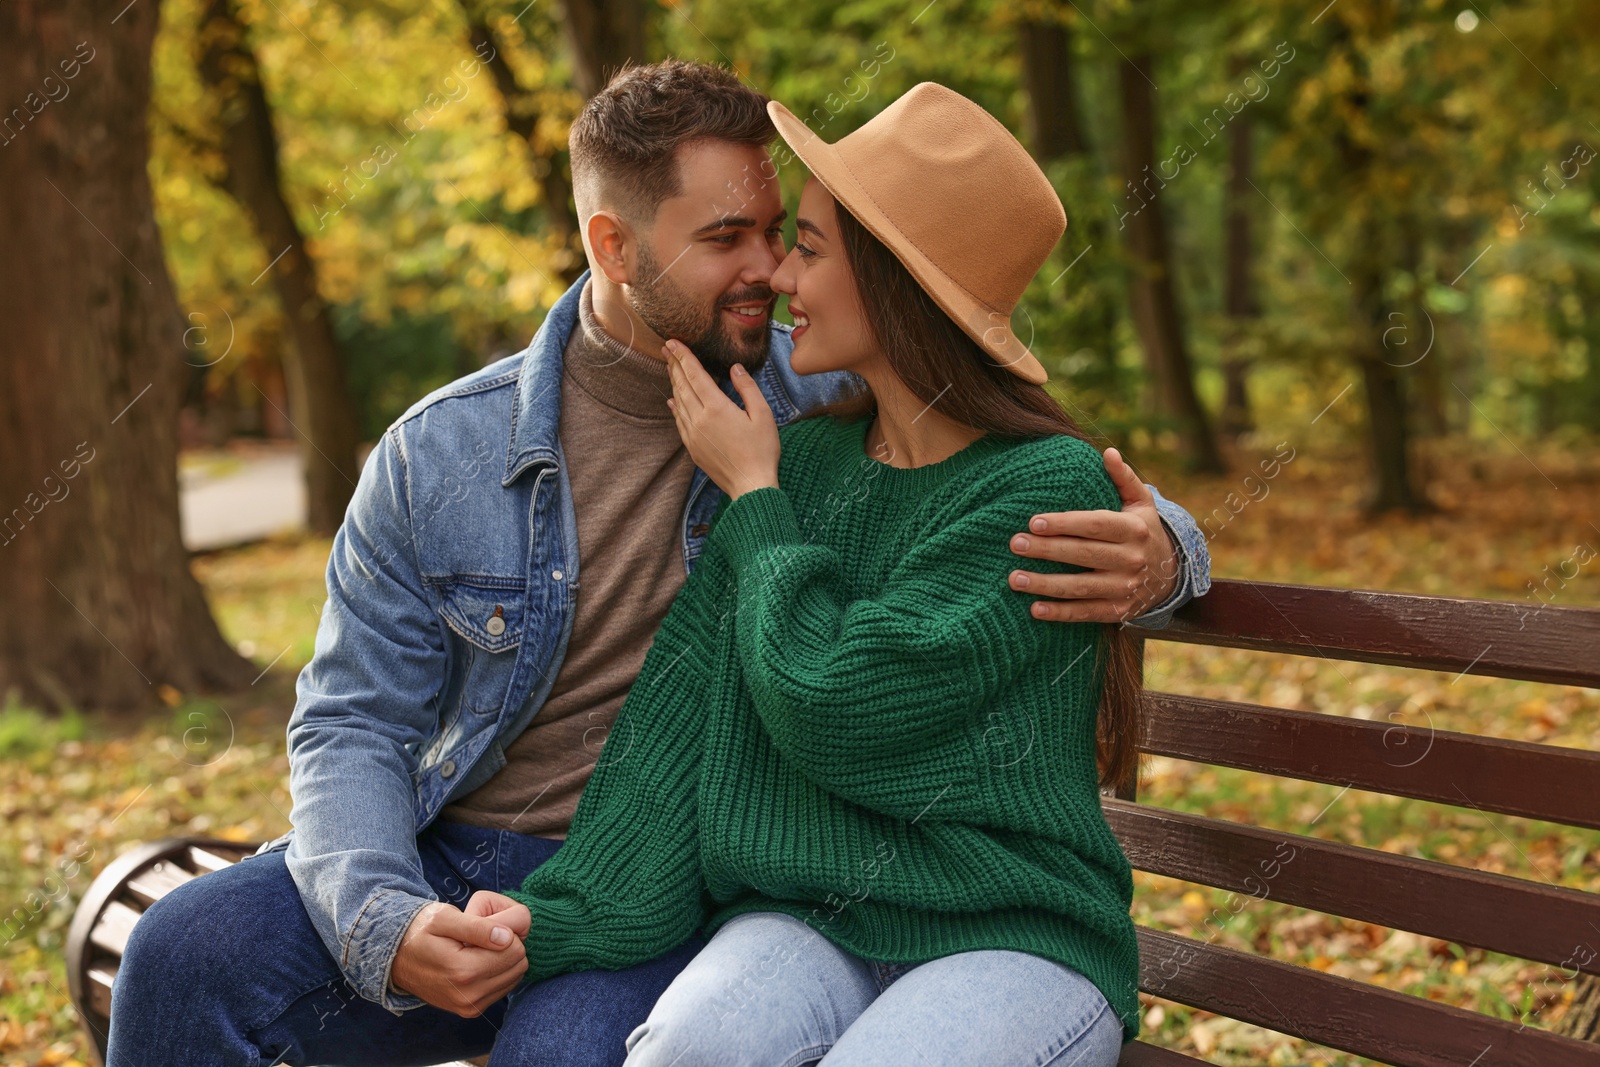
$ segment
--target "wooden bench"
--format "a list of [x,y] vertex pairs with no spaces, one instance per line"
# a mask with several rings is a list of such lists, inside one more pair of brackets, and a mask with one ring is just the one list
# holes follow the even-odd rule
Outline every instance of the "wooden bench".
[[[1132,790],[1102,802],[1134,869],[1565,968],[1600,976],[1600,895],[1341,843],[1140,804]],[[1147,691],[1146,753],[1600,830],[1600,753],[1373,721]],[[1595,688],[1600,686],[1600,610],[1219,580],[1208,595],[1183,609],[1167,631],[1135,631],[1148,640],[1176,641]],[[1140,926],[1141,989],[1153,995],[1399,1067],[1561,1067],[1600,1064],[1599,1045],[1297,965]],[[1202,1061],[1136,1041],[1120,1059],[1125,1067],[1175,1067]]]
[[[1135,869],[1558,966],[1572,968],[1577,946],[1600,946],[1600,896],[1361,847],[1139,804],[1132,790],[1102,803]],[[1600,753],[1165,693],[1146,692],[1149,726],[1143,749],[1151,754],[1600,830]],[[1600,610],[1527,606],[1523,604],[1217,580],[1208,596],[1183,609],[1167,631],[1134,631],[1148,640],[1177,641],[1600,688]],[[1140,927],[1141,989],[1154,995],[1400,1067],[1562,1067],[1600,1064],[1598,1045],[1192,938]],[[256,847],[212,840],[172,840],[145,845],[120,857],[96,878],[74,916],[67,947],[70,993],[103,1057],[112,978],[135,919],[154,899],[199,873],[235,862]],[[1123,1067],[1179,1067],[1201,1061],[1137,1041],[1121,1057]],[[1600,976],[1600,952],[1592,952],[1576,968]]]

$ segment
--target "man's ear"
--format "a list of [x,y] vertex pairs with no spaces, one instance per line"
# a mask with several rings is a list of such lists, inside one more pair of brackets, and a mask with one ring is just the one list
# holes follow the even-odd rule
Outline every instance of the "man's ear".
[[620,286],[632,283],[632,248],[635,238],[631,229],[618,213],[610,211],[596,211],[587,220],[585,233],[595,267],[612,282]]

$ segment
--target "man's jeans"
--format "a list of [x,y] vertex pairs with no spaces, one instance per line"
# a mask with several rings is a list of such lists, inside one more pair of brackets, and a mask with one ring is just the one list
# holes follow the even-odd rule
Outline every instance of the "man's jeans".
[[[645,1020],[658,996],[705,943],[699,935],[655,960],[625,970],[576,972],[516,990],[473,1020],[425,1005],[398,1016],[354,994],[310,922],[280,851],[255,856],[187,883],[153,904],[135,927],[115,981],[107,1067],[320,1065],[394,1067],[430,1065],[490,1053],[493,1067],[598,1067],[623,1063],[625,1037]],[[475,890],[506,891],[559,848],[561,841],[438,820],[416,838],[427,881],[441,899],[462,908]]]
[[894,964],[865,960],[843,950],[801,920],[777,912],[747,912],[727,921],[663,994],[643,1025],[629,1037],[627,1067],[805,1067],[886,1067],[912,1063],[962,1067],[1115,1067],[1121,1051],[1124,1028],[1097,987],[1075,970],[1039,956],[1008,950],[969,950],[919,964]]

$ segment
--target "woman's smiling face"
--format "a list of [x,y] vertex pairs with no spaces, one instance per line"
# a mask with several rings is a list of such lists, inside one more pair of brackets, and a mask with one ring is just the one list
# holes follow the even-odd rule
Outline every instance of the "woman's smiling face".
[[789,296],[789,309],[794,320],[792,368],[802,375],[841,369],[859,372],[863,366],[881,355],[857,296],[856,280],[840,240],[836,201],[823,185],[814,178],[808,180],[799,202],[796,243],[772,277],[771,288]]

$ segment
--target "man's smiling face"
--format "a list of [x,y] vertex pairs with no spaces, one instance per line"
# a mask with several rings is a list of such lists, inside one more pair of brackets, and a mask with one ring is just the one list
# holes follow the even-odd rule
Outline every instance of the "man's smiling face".
[[641,236],[633,282],[624,289],[634,313],[662,340],[677,339],[687,345],[714,376],[725,379],[735,362],[755,371],[767,358],[770,338],[769,323],[775,299],[769,280],[785,254],[781,228],[785,218],[774,167],[764,149],[721,141],[703,141],[683,146],[677,153],[680,194],[662,201],[649,228]]

